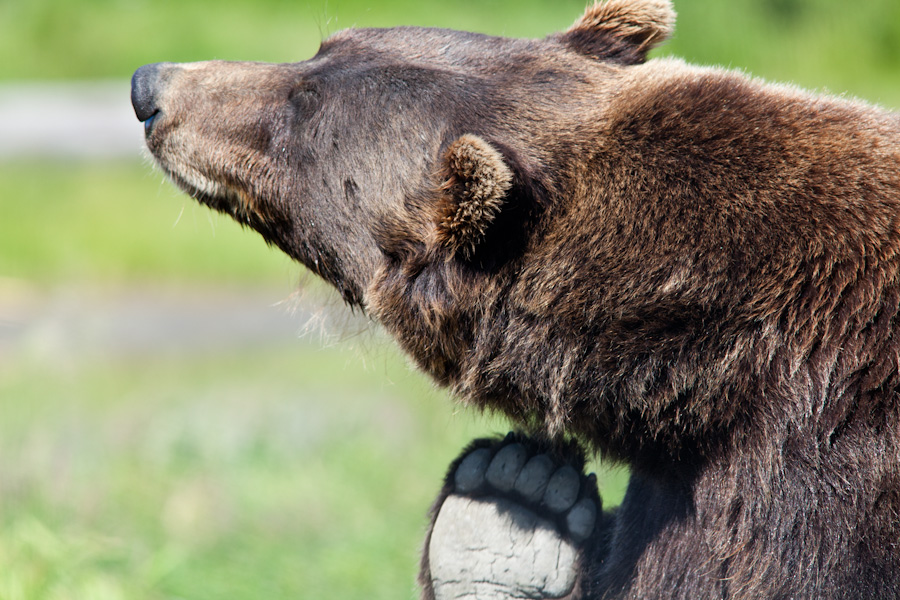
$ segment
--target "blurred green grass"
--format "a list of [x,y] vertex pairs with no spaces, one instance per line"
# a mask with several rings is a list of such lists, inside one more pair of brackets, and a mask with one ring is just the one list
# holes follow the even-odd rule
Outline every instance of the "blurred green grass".
[[300,270],[287,257],[263,243],[257,233],[244,229],[231,219],[203,207],[178,191],[149,165],[129,162],[47,163],[31,161],[0,165],[0,276],[22,279],[45,287],[64,284],[115,282],[125,284],[136,281],[201,282],[221,284],[259,285],[294,278]]
[[[390,599],[415,597],[413,582],[427,506],[436,492],[447,464],[473,436],[506,431],[504,421],[457,410],[392,351],[368,349],[366,362],[347,344],[323,348],[310,341],[253,352],[150,358],[99,364],[77,360],[66,368],[48,372],[46,365],[24,362],[0,370],[0,398],[17,400],[0,406],[0,598],[295,598]],[[607,503],[618,503],[625,473],[601,471]]]
[[307,348],[277,348],[259,355],[196,357],[184,362],[157,360],[115,367],[83,365],[62,377],[24,368],[0,381],[1,397],[18,399],[17,407],[4,406],[1,447],[4,458],[2,483],[3,501],[0,516],[0,594],[1,598],[228,598],[293,597],[392,598],[410,596],[410,573],[420,521],[422,492],[436,483],[413,475],[439,466],[427,442],[436,433],[413,411],[421,399],[409,404],[411,389],[429,396],[420,383],[357,393],[372,381],[342,368],[346,355]]
[[[315,339],[251,350],[232,349],[172,355],[0,355],[0,600],[158,598],[412,598],[416,561],[427,509],[448,463],[471,437],[506,430],[505,421],[464,411],[409,368],[391,347],[376,335],[322,347]],[[298,281],[300,270],[254,234],[182,197],[147,165],[126,162],[76,163],[23,162],[0,164],[0,309],[5,289],[34,288],[47,296],[69,287],[197,286],[211,290],[246,288],[284,289]],[[327,34],[348,26],[435,25],[517,36],[540,36],[567,26],[581,13],[584,1],[368,1],[112,0],[8,0],[0,4],[0,81],[126,78],[141,63],[214,58],[289,61],[308,57]],[[694,62],[738,67],[760,76],[856,95],[891,106],[900,106],[900,3],[890,0],[849,3],[843,0],[675,0],[679,18],[675,38],[657,54],[676,54]],[[607,506],[620,501],[625,472],[601,472],[601,486]]]

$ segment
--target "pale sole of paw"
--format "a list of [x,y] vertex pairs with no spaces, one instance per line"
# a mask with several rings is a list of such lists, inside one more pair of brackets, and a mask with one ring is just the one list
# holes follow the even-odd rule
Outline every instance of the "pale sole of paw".
[[525,598],[562,598],[573,591],[578,573],[578,549],[569,541],[561,536],[554,524],[519,504],[500,498],[492,498],[486,501],[451,494],[443,503],[433,529],[429,549],[432,581],[436,600],[497,600]]

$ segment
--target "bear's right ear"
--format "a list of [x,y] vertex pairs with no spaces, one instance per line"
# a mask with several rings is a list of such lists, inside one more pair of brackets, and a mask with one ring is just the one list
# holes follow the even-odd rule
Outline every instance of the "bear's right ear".
[[441,201],[437,208],[437,243],[451,251],[451,255],[461,254],[469,259],[474,253],[476,246],[483,241],[487,230],[501,209],[513,182],[513,173],[502,154],[484,139],[475,135],[467,134],[455,140],[447,149],[441,167]]
[[598,59],[627,64],[637,64],[644,61],[649,50],[667,40],[673,32],[676,15],[669,0],[608,0],[589,7],[581,18],[576,21],[568,30],[559,36],[562,41],[578,52]]

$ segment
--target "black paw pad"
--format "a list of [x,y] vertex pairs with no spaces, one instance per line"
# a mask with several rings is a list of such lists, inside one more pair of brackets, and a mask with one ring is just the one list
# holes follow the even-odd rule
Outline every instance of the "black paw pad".
[[477,497],[488,495],[501,496],[514,501],[559,524],[561,529],[577,542],[587,540],[594,531],[601,506],[594,474],[586,476],[569,462],[552,453],[543,451],[539,448],[529,448],[527,444],[508,439],[492,446],[475,448],[459,462],[453,476],[454,493]]

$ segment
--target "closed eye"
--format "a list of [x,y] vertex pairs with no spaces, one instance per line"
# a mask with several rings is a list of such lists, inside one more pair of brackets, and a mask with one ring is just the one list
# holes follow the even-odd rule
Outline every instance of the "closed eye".
[[296,111],[297,117],[302,118],[307,117],[316,111],[319,107],[321,103],[321,95],[313,84],[309,82],[304,82],[292,88],[289,94],[289,101]]

